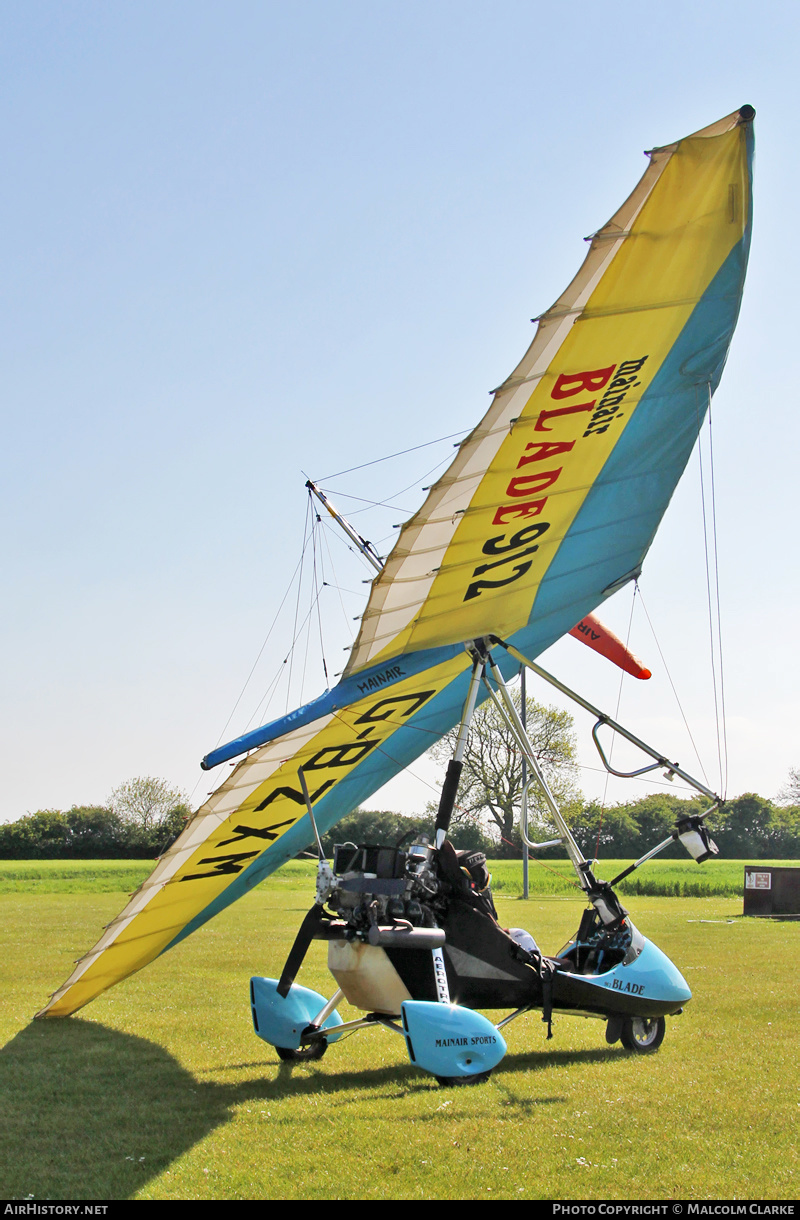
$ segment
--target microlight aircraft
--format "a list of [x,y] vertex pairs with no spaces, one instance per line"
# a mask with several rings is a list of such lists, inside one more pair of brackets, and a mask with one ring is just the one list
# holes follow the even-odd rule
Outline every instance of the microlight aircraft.
[[[719,383],[740,306],[750,240],[754,109],[746,107],[678,142],[649,150],[647,170],[625,203],[591,238],[586,260],[565,292],[540,319],[532,344],[415,515],[403,526],[385,564],[352,529],[377,571],[342,679],[318,699],[207,754],[204,769],[240,759],[39,1016],[65,1017],[168,950],[316,840],[319,856],[316,896],[279,979],[251,979],[254,1028],[286,1060],[317,1058],[345,1032],[378,1023],[403,1038],[411,1062],[446,1084],[483,1081],[506,1053],[501,1028],[531,1008],[599,1017],[606,1022],[606,1038],[640,1054],[658,1050],[667,1018],[683,1009],[692,996],[677,967],[634,927],[613,889],[620,878],[678,838],[699,862],[715,851],[704,822],[721,798],[539,667],[534,658],[582,623],[607,598],[637,577]],[[650,761],[633,775],[660,768],[681,777],[710,802],[706,812],[677,825],[672,835],[609,883],[597,877],[557,807],[506,685],[522,664],[596,714],[595,743],[611,771],[597,733],[604,724],[642,749]],[[447,836],[473,710],[488,697],[512,727],[588,902],[575,936],[554,958],[542,954],[531,935],[498,926],[483,858],[455,852]],[[444,782],[432,840],[400,848],[341,843],[331,864],[322,855],[321,836],[458,724],[458,743]],[[314,938],[326,940],[336,991],[329,1000],[294,981]],[[335,1008],[346,999],[364,1015],[344,1022]],[[495,1025],[485,1011],[512,1009]]]

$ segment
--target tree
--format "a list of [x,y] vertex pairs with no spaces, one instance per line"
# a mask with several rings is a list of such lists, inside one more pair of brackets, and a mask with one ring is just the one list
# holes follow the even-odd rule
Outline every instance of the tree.
[[[453,823],[476,821],[490,828],[507,846],[521,842],[514,830],[515,812],[522,802],[522,756],[513,735],[493,703],[488,701],[475,712],[463,760],[463,769],[453,817]],[[565,711],[539,704],[532,698],[527,698],[527,731],[536,756],[558,805],[569,807],[581,799],[577,784],[576,751],[572,716]],[[549,810],[534,779],[528,791],[529,827],[535,837],[552,837],[554,829]],[[453,754],[458,734],[457,726],[428,752],[437,762],[444,763]],[[521,705],[519,691],[512,692],[518,711]]]
[[3,858],[22,859],[45,859],[58,858],[63,855],[69,839],[69,832],[62,813],[58,810],[46,809],[29,813],[15,822],[0,827],[0,854]]
[[174,822],[176,813],[184,818],[189,815],[190,811],[187,794],[176,788],[170,788],[166,781],[152,777],[139,777],[127,781],[111,792],[108,803],[113,812],[124,821],[138,826],[147,832]]
[[[571,827],[576,839],[589,857],[598,852],[604,856],[638,857],[671,835],[679,819],[702,813],[707,804],[699,798],[686,799],[669,792],[659,792],[607,807],[597,802],[587,803],[575,817]],[[679,858],[685,856],[685,850],[677,843],[668,847],[661,853],[664,858]],[[716,840],[716,835],[712,824],[709,829]]]
[[574,836],[587,858],[591,859],[597,854],[605,856],[613,855],[624,856],[631,854],[641,854],[635,850],[641,837],[639,825],[629,805],[605,806],[596,801],[585,803],[580,810],[571,817],[570,826]]
[[68,832],[68,839],[62,855],[67,858],[123,858],[131,854],[128,839],[131,827],[123,822],[110,808],[99,806],[73,806],[61,815]]
[[[326,853],[330,858],[335,843],[347,843],[393,846],[402,840],[402,846],[406,849],[423,834],[432,841],[434,833],[435,808],[429,806],[424,815],[417,816],[400,814],[392,811],[375,811],[358,808],[346,816],[322,837]],[[487,852],[493,845],[481,834],[479,826],[465,825],[453,828],[452,843],[458,849],[481,850]]]
[[188,812],[186,805],[177,805],[158,823],[153,823],[147,829],[140,823],[122,818],[111,809],[103,806],[73,806],[67,811],[41,810],[28,814],[15,822],[0,826],[0,859],[151,858],[164,853],[184,827]]
[[790,768],[789,774],[789,778],[778,794],[777,803],[783,805],[800,805],[800,768]]

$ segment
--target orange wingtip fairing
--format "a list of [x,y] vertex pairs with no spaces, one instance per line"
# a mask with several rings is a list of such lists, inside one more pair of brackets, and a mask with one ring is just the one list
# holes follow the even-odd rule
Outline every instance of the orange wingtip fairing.
[[618,637],[600,622],[592,613],[584,617],[579,624],[572,628],[569,634],[611,661],[628,674],[643,680],[651,677],[651,672],[622,642]]

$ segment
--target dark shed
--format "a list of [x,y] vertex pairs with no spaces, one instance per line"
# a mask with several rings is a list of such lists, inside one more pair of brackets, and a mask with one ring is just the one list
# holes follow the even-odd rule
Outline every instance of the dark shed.
[[800,917],[800,868],[757,865],[745,866],[744,893],[744,906],[743,915],[748,916],[793,916]]

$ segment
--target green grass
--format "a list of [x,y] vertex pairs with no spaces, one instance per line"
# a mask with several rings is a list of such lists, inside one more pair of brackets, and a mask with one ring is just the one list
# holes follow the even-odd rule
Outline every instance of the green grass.
[[[152,872],[153,862],[144,860],[38,860],[26,861],[0,860],[0,892],[77,893],[132,892]],[[749,860],[711,860],[700,866],[687,860],[652,860],[620,884],[620,892],[625,895],[663,896],[734,897],[743,893],[744,866]],[[529,873],[529,895],[576,896],[579,892],[574,870],[567,859],[542,863],[531,861]],[[490,860],[494,893],[509,897],[522,895],[522,866],[520,861]],[[311,886],[316,864],[311,860],[294,860],[285,865],[269,884],[280,886],[292,886],[304,881]],[[597,874],[608,881],[630,864],[630,860],[603,860],[597,867]],[[786,860],[751,861],[784,866],[800,863]]]
[[133,892],[153,870],[155,862],[146,860],[108,860],[0,860],[0,894],[13,892],[36,893],[110,893]]
[[[18,890],[0,895],[4,964],[0,1065],[0,1197],[46,1199],[543,1199],[796,1198],[800,1181],[796,1132],[800,1115],[797,1034],[800,999],[796,977],[800,924],[741,919],[741,898],[633,897],[626,902],[637,925],[676,961],[695,993],[683,1016],[669,1020],[666,1040],[656,1057],[632,1057],[606,1045],[600,1021],[556,1016],[551,1043],[536,1012],[507,1026],[508,1054],[485,1086],[447,1091],[409,1064],[401,1039],[377,1027],[338,1043],[317,1063],[287,1066],[252,1031],[248,1001],[249,974],[277,975],[313,895],[306,864],[265,884],[143,971],[110,990],[74,1018],[31,1023],[31,1017],[122,905],[124,894]],[[556,951],[575,931],[583,903],[543,894],[525,901],[498,893],[500,921],[530,928],[547,953]],[[324,945],[313,944],[299,981],[330,995]]]
[[[651,860],[619,884],[619,892],[623,895],[678,897],[732,897],[744,895],[744,868],[747,863],[786,866],[796,865],[800,862],[784,860],[757,861],[733,860],[709,860],[700,866],[688,858],[684,860]],[[567,860],[549,861],[545,863],[531,861],[529,869],[529,892],[531,896],[539,894],[568,895],[580,892],[573,866]],[[493,892],[509,895],[522,895],[522,866],[520,861],[491,861]],[[596,866],[596,875],[610,881],[631,864],[631,860],[603,859]]]
[[[60,893],[131,893],[151,874],[156,861],[103,859],[105,860],[0,860],[0,894],[13,892]],[[310,880],[315,874],[316,862],[308,860],[294,860],[284,865],[272,884],[296,884],[298,880]]]

